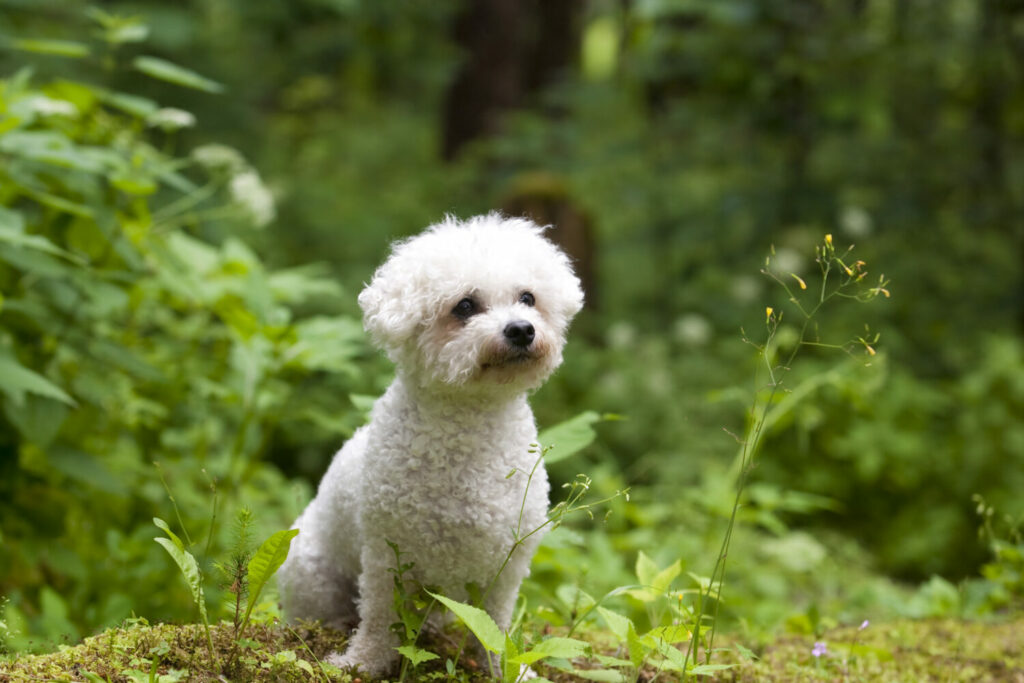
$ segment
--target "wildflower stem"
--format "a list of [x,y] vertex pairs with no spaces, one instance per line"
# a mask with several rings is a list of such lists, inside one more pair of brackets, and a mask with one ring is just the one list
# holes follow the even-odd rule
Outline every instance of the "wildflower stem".
[[[863,277],[863,262],[859,261],[851,269],[836,255],[831,236],[827,234],[824,246],[817,247],[817,260],[821,269],[822,280],[817,302],[808,310],[789,287],[789,283],[767,268],[761,271],[781,286],[803,318],[796,341],[782,365],[773,364],[773,347],[782,314],[774,315],[771,306],[767,310],[767,336],[763,345],[757,347],[763,361],[770,391],[762,398],[763,391],[755,386],[753,402],[750,411],[753,422],[748,429],[748,437],[743,440],[738,458],[731,469],[736,489],[732,508],[719,552],[706,589],[701,591],[689,646],[684,659],[684,669],[688,667],[692,654],[694,667],[698,662],[698,647],[701,641],[701,631],[708,601],[714,597],[715,602],[705,654],[706,663],[710,663],[713,650],[729,549],[742,497],[752,469],[752,465],[766,430],[775,400],[782,387],[782,381],[777,375],[777,370],[789,370],[799,351],[805,346],[842,350],[844,346],[823,343],[819,340],[806,341],[812,320],[822,307],[834,297],[853,298],[866,302],[884,286],[884,281],[866,297],[862,292],[851,294],[842,291],[849,286],[857,286]],[[833,262],[838,263],[848,276],[829,290],[829,278],[833,269]],[[793,275],[803,288],[806,284],[798,276]]]

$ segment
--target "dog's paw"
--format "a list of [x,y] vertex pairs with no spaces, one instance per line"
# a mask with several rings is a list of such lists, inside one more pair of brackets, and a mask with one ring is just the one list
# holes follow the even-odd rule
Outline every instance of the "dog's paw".
[[332,653],[325,659],[328,663],[344,671],[354,673],[358,672],[365,675],[374,677],[383,675],[389,673],[392,668],[389,661],[384,661],[383,659],[367,661],[356,654],[352,653],[351,648],[344,653]]
[[331,654],[325,659],[328,663],[344,671],[353,671],[358,670],[362,671],[366,668],[362,662],[352,655],[348,653],[340,653],[336,652]]

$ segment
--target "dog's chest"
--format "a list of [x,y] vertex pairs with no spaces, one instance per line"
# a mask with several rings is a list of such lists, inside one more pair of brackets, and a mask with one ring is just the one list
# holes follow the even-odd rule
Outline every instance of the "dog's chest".
[[544,522],[547,507],[548,483],[542,465],[535,468],[538,456],[530,447],[535,437],[532,420],[501,423],[454,421],[430,425],[429,429],[411,419],[401,428],[370,440],[364,472],[367,487],[362,514],[362,529],[373,529],[398,545],[419,567],[442,568],[456,560],[459,566],[496,567],[512,546],[514,529],[524,535]]

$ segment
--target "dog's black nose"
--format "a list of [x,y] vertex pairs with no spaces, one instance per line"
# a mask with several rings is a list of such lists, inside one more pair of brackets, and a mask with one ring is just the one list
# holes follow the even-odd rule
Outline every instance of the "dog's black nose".
[[509,344],[516,347],[525,348],[531,344],[535,336],[535,330],[532,324],[524,320],[520,320],[508,323],[504,329],[504,335]]

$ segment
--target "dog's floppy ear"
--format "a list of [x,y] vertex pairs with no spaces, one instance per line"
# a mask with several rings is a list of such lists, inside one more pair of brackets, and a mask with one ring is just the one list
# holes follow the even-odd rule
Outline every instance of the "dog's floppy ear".
[[379,268],[370,284],[365,287],[358,297],[358,302],[363,312],[363,324],[374,344],[385,351],[394,360],[393,355],[412,337],[421,321],[421,316],[416,314],[415,309],[411,304],[418,298],[415,292],[404,292],[401,283],[390,278],[386,264]]

